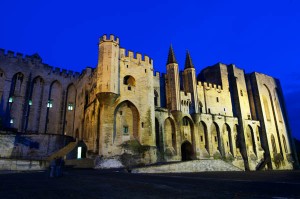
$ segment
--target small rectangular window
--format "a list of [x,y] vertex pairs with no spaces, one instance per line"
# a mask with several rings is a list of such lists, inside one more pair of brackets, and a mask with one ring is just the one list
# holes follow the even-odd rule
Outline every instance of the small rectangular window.
[[147,69],[145,69],[145,73],[147,73]]
[[12,103],[13,101],[13,97],[9,97],[9,103]]
[[128,86],[128,90],[131,90],[131,88],[132,87]]
[[243,96],[243,92],[244,91],[240,90],[240,95]]
[[74,107],[73,103],[69,103],[68,106],[68,110],[71,111],[75,108]]
[[217,136],[214,136],[215,142],[217,142]]
[[48,108],[52,108],[53,106],[53,100],[48,100],[47,107]]
[[219,98],[217,97],[216,96],[216,101],[219,102]]
[[123,135],[128,135],[128,126],[123,126]]
[[208,113],[211,113],[210,108],[208,108]]
[[142,128],[144,128],[144,122],[141,123]]
[[31,106],[32,104],[32,100],[29,100],[28,105]]
[[200,137],[201,142],[203,142],[203,136]]

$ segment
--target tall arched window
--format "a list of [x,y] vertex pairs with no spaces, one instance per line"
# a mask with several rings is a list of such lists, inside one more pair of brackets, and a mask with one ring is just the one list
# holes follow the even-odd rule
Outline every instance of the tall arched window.
[[286,140],[284,135],[282,135],[283,145],[284,145],[285,153],[288,153],[288,150]]
[[273,154],[277,154],[276,142],[275,141],[274,135],[271,135],[271,142],[272,146]]

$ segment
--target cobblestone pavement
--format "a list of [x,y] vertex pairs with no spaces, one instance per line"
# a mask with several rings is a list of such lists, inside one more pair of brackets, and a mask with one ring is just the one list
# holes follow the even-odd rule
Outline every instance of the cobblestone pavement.
[[98,198],[198,198],[272,198],[276,199],[291,198],[300,198],[300,171],[276,171],[254,172],[212,172],[200,173],[178,174],[135,174],[118,171],[120,172],[109,170],[104,171],[96,170],[66,170],[62,178],[48,178],[48,172],[20,172],[16,173],[0,172],[0,199],[13,198],[37,198],[41,199],[50,198],[85,198],[89,199]]

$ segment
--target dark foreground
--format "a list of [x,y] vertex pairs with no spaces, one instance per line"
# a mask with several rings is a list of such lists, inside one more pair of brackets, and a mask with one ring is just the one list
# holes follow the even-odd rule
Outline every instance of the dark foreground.
[[294,198],[300,198],[300,171],[287,171],[245,172],[217,172],[184,174],[134,174],[122,172],[87,170],[69,170],[65,172],[63,177],[54,179],[48,178],[46,172],[5,173],[0,174],[0,199],[13,198],[37,198],[41,199],[50,198],[85,198],[89,199],[98,198],[196,198]]

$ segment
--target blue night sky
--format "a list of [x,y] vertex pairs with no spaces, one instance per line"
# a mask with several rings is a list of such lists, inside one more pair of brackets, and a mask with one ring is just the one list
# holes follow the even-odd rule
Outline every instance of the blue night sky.
[[0,48],[19,52],[30,55],[37,52],[42,58],[44,63],[54,66],[81,72],[86,66],[95,67],[97,63],[98,39],[102,34],[113,34],[120,37],[121,47],[148,55],[154,60],[155,71],[165,72],[165,66],[169,45],[172,44],[181,69],[183,68],[186,49],[190,51],[197,73],[205,67],[220,62],[227,64],[234,63],[237,67],[245,69],[247,73],[255,71],[279,78],[283,88],[293,135],[300,140],[300,68],[299,58],[300,52],[300,1],[296,0],[233,1],[229,0],[216,0],[212,1],[204,0],[193,1],[165,0],[140,1],[135,0],[111,1],[71,1],[5,0],[0,0]]

